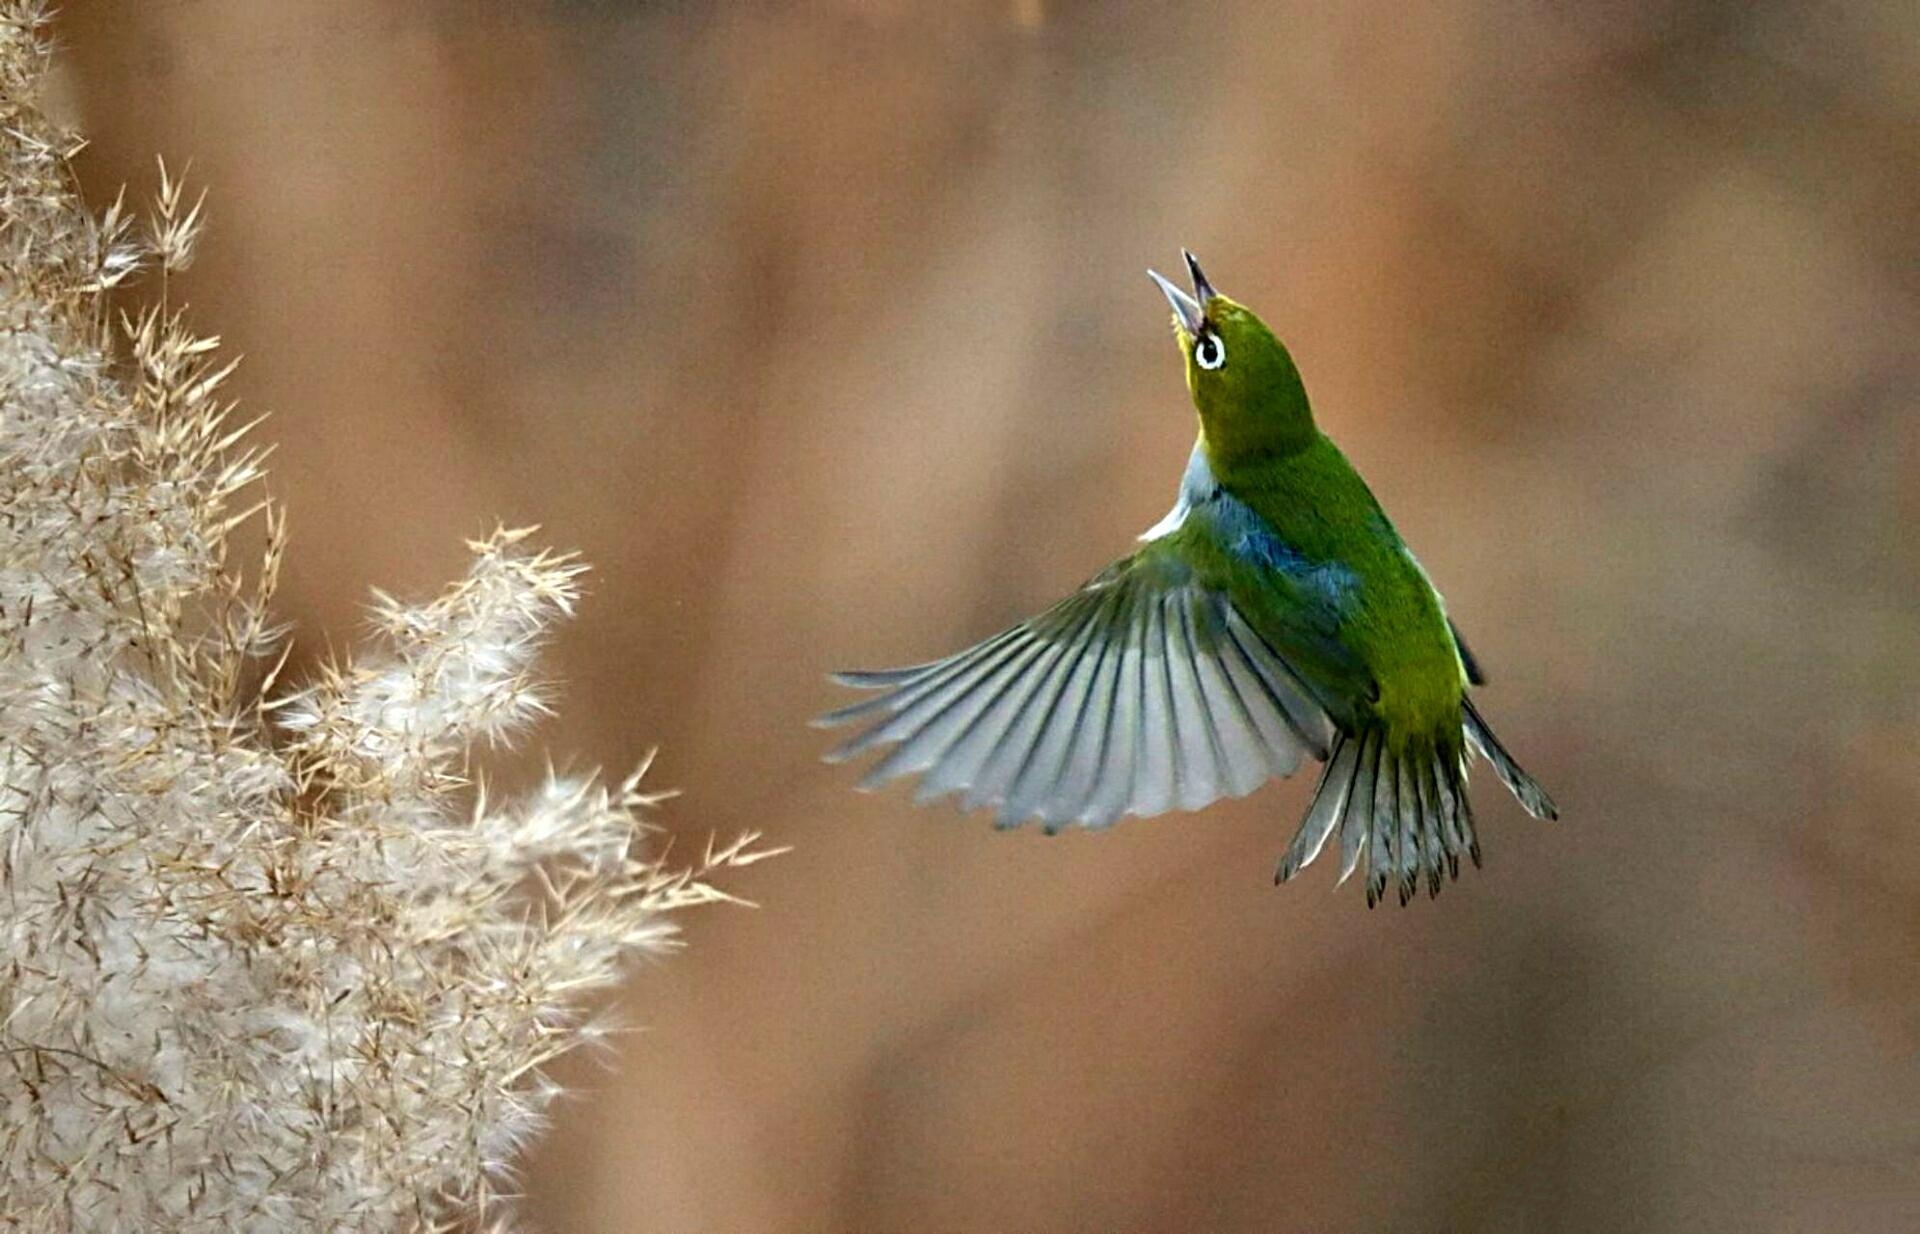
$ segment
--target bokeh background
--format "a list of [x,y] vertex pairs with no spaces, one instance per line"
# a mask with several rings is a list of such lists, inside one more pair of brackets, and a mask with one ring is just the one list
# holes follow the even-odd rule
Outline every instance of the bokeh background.
[[[529,520],[597,565],[591,601],[554,649],[560,716],[538,743],[578,762],[625,767],[655,742],[683,842],[750,826],[795,849],[733,884],[763,905],[698,918],[686,956],[635,974],[616,1011],[647,1030],[562,1070],[573,1092],[525,1175],[528,1214],[548,1231],[1916,1230],[1920,1207],[1920,10],[1909,3],[1084,4],[1045,0],[825,0],[804,4],[302,0],[77,0],[59,18],[65,100],[95,140],[81,167],[96,204],[124,180],[149,191],[156,151],[209,187],[212,228],[185,290],[198,324],[248,356],[235,387],[267,423],[293,536],[283,600],[307,659],[359,637],[367,586],[425,595],[462,567],[462,537]],[[1566,809],[1563,824],[1535,824],[1480,777],[1488,867],[1429,904],[1370,912],[1323,867],[1277,892],[1268,877],[1309,791],[1296,781],[1205,812],[1049,839],[853,791],[804,720],[841,700],[823,670],[923,658],[985,634],[1075,585],[1166,509],[1193,431],[1150,263],[1170,270],[1183,243],[1290,339],[1320,410],[1431,570],[1492,677],[1484,709]]]

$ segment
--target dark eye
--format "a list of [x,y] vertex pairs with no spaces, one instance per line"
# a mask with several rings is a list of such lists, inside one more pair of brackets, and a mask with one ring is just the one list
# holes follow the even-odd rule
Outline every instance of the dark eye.
[[1193,356],[1196,364],[1201,368],[1207,370],[1217,370],[1224,365],[1226,357],[1224,342],[1214,333],[1204,333],[1199,336],[1194,346]]

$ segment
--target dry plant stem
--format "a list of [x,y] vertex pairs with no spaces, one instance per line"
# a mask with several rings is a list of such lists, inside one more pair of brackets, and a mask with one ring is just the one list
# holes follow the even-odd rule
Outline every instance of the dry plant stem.
[[[659,799],[627,780],[556,776],[525,800],[496,802],[474,784],[473,753],[512,738],[545,711],[532,666],[543,637],[576,603],[581,566],[503,530],[475,543],[467,578],[424,606],[377,597],[378,645],[289,695],[274,693],[283,641],[267,610],[286,527],[260,493],[262,455],[221,390],[232,365],[169,304],[165,277],[191,261],[204,213],[163,166],[153,207],[138,219],[120,200],[96,218],[79,203],[67,163],[79,143],[51,126],[36,105],[47,56],[38,6],[0,0],[0,787],[0,1229],[71,1231],[416,1230],[503,1224],[499,1195],[555,1092],[542,1070],[555,1056],[597,1036],[586,1005],[632,958],[672,948],[679,909],[727,898],[707,877],[765,856],[749,835],[685,869],[668,868],[644,818]],[[258,516],[266,527],[265,560],[248,571],[228,561],[234,528]],[[110,308],[110,293],[143,268],[160,281],[152,305],[128,316]]]

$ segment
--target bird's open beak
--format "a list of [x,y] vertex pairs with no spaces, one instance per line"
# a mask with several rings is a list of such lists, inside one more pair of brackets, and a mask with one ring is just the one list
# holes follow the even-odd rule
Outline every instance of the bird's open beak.
[[1193,294],[1188,293],[1157,272],[1150,269],[1148,273],[1165,295],[1185,331],[1190,335],[1197,334],[1204,323],[1206,306],[1216,294],[1202,271],[1197,259],[1188,251],[1183,248],[1182,253],[1193,287]]

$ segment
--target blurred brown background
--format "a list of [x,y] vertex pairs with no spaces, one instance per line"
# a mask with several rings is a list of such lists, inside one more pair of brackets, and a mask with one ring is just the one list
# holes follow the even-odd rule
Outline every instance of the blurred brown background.
[[[462,536],[533,520],[598,566],[591,601],[554,651],[565,692],[541,746],[619,768],[657,741],[683,835],[757,827],[796,850],[735,883],[765,906],[699,917],[687,956],[634,975],[619,1012],[649,1030],[563,1070],[574,1091],[526,1176],[530,1213],[549,1231],[1913,1230],[1920,1227],[1920,333],[1920,12],[1911,3],[1274,5],[861,0],[797,4],[78,0],[59,19],[70,102],[96,143],[82,165],[97,204],[122,180],[150,189],[156,151],[211,188],[211,230],[187,289],[197,323],[248,356],[237,386],[278,444],[274,484],[293,521],[284,603],[308,655],[358,637],[367,585],[424,595],[460,569]],[[1290,339],[1321,411],[1439,582],[1493,679],[1484,708],[1567,813],[1541,826],[1480,777],[1488,867],[1429,905],[1371,913],[1322,866],[1278,892],[1268,875],[1307,797],[1297,781],[1209,811],[1050,840],[854,792],[804,719],[841,700],[824,669],[918,659],[984,634],[1073,586],[1166,509],[1193,431],[1149,263],[1170,269],[1183,242]]]

